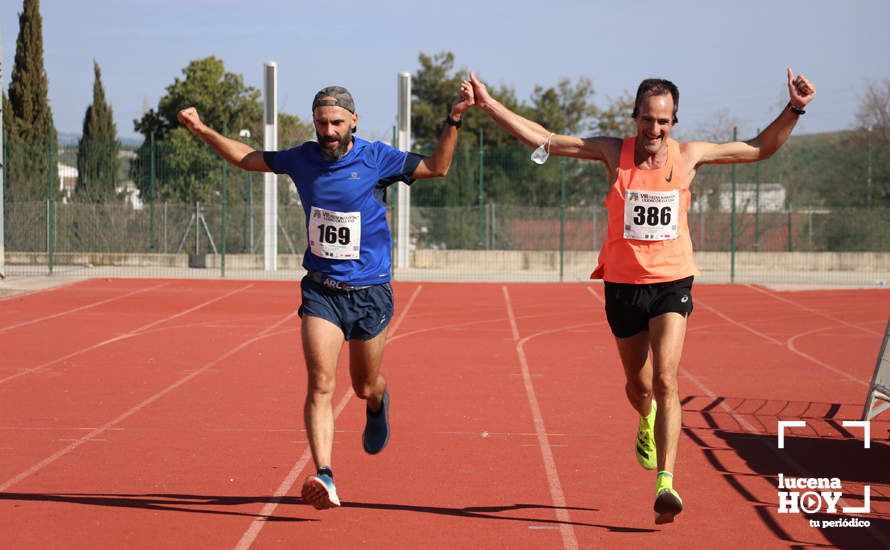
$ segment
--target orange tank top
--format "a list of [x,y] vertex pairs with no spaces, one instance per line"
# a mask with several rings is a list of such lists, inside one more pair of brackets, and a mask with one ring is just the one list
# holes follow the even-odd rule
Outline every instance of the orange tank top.
[[637,169],[634,160],[636,136],[623,139],[617,178],[605,200],[608,218],[607,236],[599,255],[598,265],[590,278],[619,283],[644,284],[672,281],[699,274],[693,260],[692,245],[687,220],[687,214],[691,199],[690,181],[686,181],[682,165],[678,141],[667,139],[668,153],[667,160],[662,168],[649,170]]

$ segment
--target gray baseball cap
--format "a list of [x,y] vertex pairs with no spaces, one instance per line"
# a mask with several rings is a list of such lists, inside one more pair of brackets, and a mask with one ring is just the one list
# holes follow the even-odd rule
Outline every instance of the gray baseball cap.
[[345,88],[340,86],[328,86],[317,92],[313,100],[312,106],[312,110],[319,106],[337,106],[345,109],[352,113],[355,113],[355,106],[353,98],[349,91]]

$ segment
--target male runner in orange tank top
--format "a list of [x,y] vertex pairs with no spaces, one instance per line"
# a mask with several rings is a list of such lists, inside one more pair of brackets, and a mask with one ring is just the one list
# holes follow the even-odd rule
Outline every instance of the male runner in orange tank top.
[[816,92],[812,83],[802,75],[795,76],[790,68],[786,71],[790,102],[767,128],[751,140],[718,144],[698,141],[679,143],[670,138],[670,131],[677,122],[679,92],[672,82],[660,79],[645,79],[638,88],[633,114],[637,129],[636,136],[624,139],[609,137],[580,138],[552,133],[542,126],[511,111],[490,96],[484,84],[471,73],[477,107],[481,108],[506,130],[531,147],[544,146],[544,154],[589,159],[603,162],[611,188],[605,200],[609,220],[606,240],[600,252],[599,263],[591,277],[604,279],[605,310],[625,373],[627,398],[640,417],[636,443],[636,457],[643,468],[656,469],[655,523],[670,523],[682,509],[682,500],[672,484],[681,424],[677,375],[686,332],[687,318],[692,311],[691,283],[698,272],[694,264],[687,219],[690,196],[689,187],[700,165],[756,162],[770,157],[783,145]]

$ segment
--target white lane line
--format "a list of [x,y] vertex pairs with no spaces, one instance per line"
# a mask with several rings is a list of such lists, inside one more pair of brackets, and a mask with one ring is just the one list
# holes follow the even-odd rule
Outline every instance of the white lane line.
[[861,385],[868,386],[866,382],[855,377],[820,360],[797,349],[794,343],[796,339],[809,334],[828,329],[825,327],[798,334],[788,339],[785,344],[778,340],[729,317],[713,307],[703,303],[697,300],[696,304],[701,306],[730,323],[740,327],[772,343],[785,347],[792,352],[815,364],[855,382]]
[[40,371],[71,358],[94,350],[112,343],[127,339],[146,331],[150,328],[160,324],[180,317],[195,311],[240,292],[251,288],[254,284],[249,284],[209,300],[173,315],[160,319],[127,332],[98,343],[57,358],[37,366],[25,369],[4,378],[0,379],[1,384],[22,376]]
[[0,333],[6,332],[13,329],[41,322],[47,320],[59,317],[119,300],[142,293],[154,290],[168,284],[169,283],[162,283],[154,286],[136,290],[122,295],[112,297],[101,301],[95,302],[71,309],[53,314],[12,325],[0,327]]
[[[780,452],[778,448],[768,443],[766,439],[758,436],[757,441],[774,456],[787,465],[798,475],[804,477],[817,477],[796,461],[791,458],[786,454]],[[735,413],[727,404],[725,400],[721,400],[718,407],[728,414],[748,433],[759,436],[768,435],[758,430],[750,423],[741,416]],[[718,398],[717,394],[694,376],[687,369],[680,367],[680,373],[690,380],[713,401]],[[703,306],[707,309],[731,323],[739,326],[756,334],[773,343],[781,343],[776,340],[732,319],[710,306]],[[890,539],[872,527],[866,531],[884,545],[890,547]],[[813,361],[821,366],[826,367],[827,365],[817,361],[813,358],[801,353],[802,356]],[[766,481],[766,477],[760,478]],[[843,498],[839,502],[844,503]]]
[[529,372],[528,364],[524,349],[524,345],[531,337],[520,340],[514,312],[507,286],[502,286],[502,292],[505,302],[518,358],[523,376],[523,380],[536,429],[536,433],[546,472],[551,498],[555,508],[556,519],[561,523],[559,527],[564,549],[578,550],[578,542],[571,521],[552,451],[547,434],[539,404]]
[[883,336],[882,332],[869,329],[840,319],[834,316],[794,301],[785,297],[781,296],[777,293],[760,287],[748,284],[747,287],[764,294],[774,299],[791,305],[797,308],[831,320],[842,325],[874,335]]
[[[268,503],[264,505],[258,515],[251,523],[235,546],[235,550],[247,550],[253,544],[266,522],[273,514],[285,495],[290,492],[306,465],[310,461],[311,450],[308,446],[275,491]],[[405,307],[394,322],[387,338],[387,345],[398,339],[395,333],[407,315],[424,285],[418,285]],[[354,395],[354,391],[350,387],[338,403],[333,413],[335,421]]]
[[296,316],[296,312],[292,312],[257,335],[242,343],[188,375],[151,396],[112,420],[82,436],[69,445],[63,448],[17,475],[0,484],[0,492],[4,491],[64,456],[102,433],[111,429],[126,419],[140,411],[221,362],[231,356],[264,337],[269,332]]
[[798,334],[788,339],[786,346],[789,350],[834,373],[863,386],[868,387],[869,383],[864,380],[845,372],[801,351],[796,347],[795,342],[797,339],[811,334],[827,330],[831,330],[831,327],[825,327],[803,333]]

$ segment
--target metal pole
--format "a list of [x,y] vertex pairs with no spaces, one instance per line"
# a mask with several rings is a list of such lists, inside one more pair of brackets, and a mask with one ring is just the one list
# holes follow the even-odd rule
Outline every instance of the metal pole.
[[53,136],[55,131],[51,125],[49,134],[47,138],[48,142],[49,158],[48,190],[47,205],[47,246],[49,274],[53,274],[54,254],[54,236],[55,226],[53,202],[54,190],[55,185],[59,185],[55,181],[55,171],[56,160]]
[[[755,165],[755,242],[754,244],[755,250],[759,251],[760,247],[760,171],[760,162],[758,161]],[[757,130],[757,135],[760,135],[760,129]]]
[[196,238],[195,253],[196,257],[200,255],[200,202],[196,200],[195,213],[194,219],[195,221],[195,240]]
[[[266,271],[277,271],[277,239],[278,215],[277,178],[274,173],[264,173],[264,267]],[[267,61],[264,66],[265,105],[264,112],[264,150],[269,151],[278,150],[277,97],[277,63],[273,61]]]
[[[0,102],[0,279],[5,278],[5,195],[4,193],[5,189],[4,170],[6,161],[4,136],[2,102]],[[3,52],[2,43],[0,43],[0,82],[2,82],[3,70],[2,72]]]
[[[731,167],[732,190],[731,197],[732,202],[731,207],[731,263],[730,282],[734,284],[735,280],[736,246],[736,193],[737,187],[736,170],[736,166],[734,163]],[[733,127],[733,141],[737,141],[737,127]]]
[[484,209],[484,135],[483,128],[479,127],[479,153],[478,198],[479,220],[478,224],[479,240],[479,244],[480,248],[484,248],[486,243],[484,232],[484,218],[485,214]]
[[871,196],[872,198],[872,154],[871,139],[872,127],[870,124],[867,128],[867,194],[866,205],[868,209],[871,209],[872,203]]
[[227,198],[227,169],[228,163],[225,161],[222,162],[222,200],[221,223],[221,244],[220,248],[221,252],[221,261],[220,265],[221,273],[221,277],[225,277],[226,247],[226,220]]
[[155,219],[156,182],[156,149],[155,134],[153,131],[150,136],[150,249],[157,252],[157,239]]
[[[247,202],[244,214],[244,220],[242,226],[242,230],[243,252],[252,251],[253,247],[252,214],[252,193],[250,185],[250,171],[244,170],[244,196]],[[241,129],[239,133],[239,137],[243,138],[245,143],[250,145],[251,132],[247,129]],[[248,225],[250,229],[248,245]]]
[[787,215],[787,251],[791,252],[793,251],[792,220],[792,205],[789,201]]
[[[409,264],[410,234],[410,212],[411,198],[409,186],[402,182],[397,184],[398,188],[397,194],[398,198],[397,211],[397,268],[407,268]],[[397,109],[398,116],[397,120],[398,136],[397,149],[404,151],[410,150],[411,132],[411,73],[403,72],[398,74],[397,79],[398,100]]]
[[566,162],[565,159],[560,159],[560,217],[559,248],[559,279],[562,283],[564,275],[564,261],[565,239],[565,166]]

